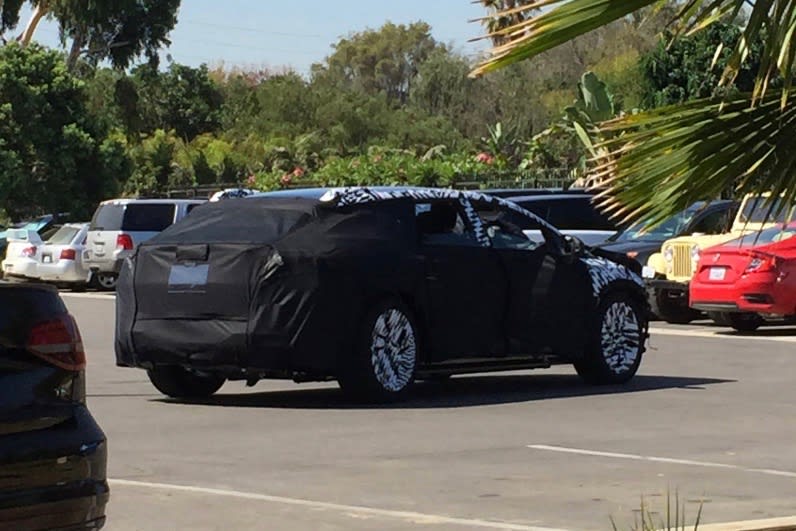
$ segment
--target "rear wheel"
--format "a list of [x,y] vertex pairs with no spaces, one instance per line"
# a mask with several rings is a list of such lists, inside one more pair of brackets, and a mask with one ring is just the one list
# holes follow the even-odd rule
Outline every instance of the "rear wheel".
[[418,329],[408,309],[399,300],[387,299],[374,306],[367,314],[362,324],[353,355],[341,367],[338,382],[345,392],[360,400],[380,402],[397,400],[404,395],[413,382],[418,359],[419,347]]
[[174,398],[203,398],[211,396],[221,388],[225,381],[223,377],[213,374],[196,372],[177,366],[160,366],[147,371],[150,381],[161,393]]
[[92,277],[90,282],[90,286],[96,289],[108,291],[115,290],[118,278],[117,275],[112,273],[97,272],[92,274]]
[[764,322],[761,316],[755,313],[733,313],[729,315],[730,324],[735,331],[746,332],[751,332],[757,330]]
[[583,359],[574,364],[577,372],[586,383],[600,385],[625,383],[635,375],[639,367],[644,349],[644,333],[647,324],[646,317],[637,302],[626,293],[617,293],[608,296],[599,306],[596,328],[593,332],[591,343]]

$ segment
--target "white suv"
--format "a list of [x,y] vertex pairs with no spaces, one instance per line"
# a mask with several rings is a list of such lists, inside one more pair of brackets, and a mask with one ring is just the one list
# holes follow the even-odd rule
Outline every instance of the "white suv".
[[149,239],[189,214],[193,208],[206,202],[201,200],[157,199],[115,199],[102,202],[96,210],[89,228],[88,239],[82,260],[92,273],[94,282],[104,289],[114,289],[119,272],[124,259],[131,255],[138,244]]

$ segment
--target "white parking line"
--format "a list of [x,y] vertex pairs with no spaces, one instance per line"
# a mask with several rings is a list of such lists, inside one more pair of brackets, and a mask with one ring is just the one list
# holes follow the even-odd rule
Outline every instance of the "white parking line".
[[724,333],[716,331],[685,329],[678,329],[659,327],[650,327],[650,335],[661,335],[685,337],[693,337],[714,339],[733,340],[773,341],[776,342],[796,342],[796,335],[792,336],[777,336],[757,335],[753,334],[749,335],[727,335],[725,329]]
[[590,456],[640,461],[654,462],[711,468],[715,468],[726,469],[745,472],[778,476],[783,477],[796,478],[796,472],[767,469],[751,468],[728,464],[661,457],[649,456],[634,454],[616,453],[564,447],[545,445],[528,445],[527,447],[534,450]]
[[117,479],[108,479],[110,486],[124,487],[124,486],[212,495],[266,502],[322,509],[363,516],[372,516],[402,520],[417,524],[443,524],[460,525],[465,527],[523,531],[564,531],[558,529],[477,519],[461,518],[407,511],[402,511],[341,504],[303,499],[254,493],[223,489]]
[[65,298],[79,298],[86,299],[103,300],[107,300],[111,301],[115,300],[115,293],[91,293],[69,292],[60,292],[60,295]]

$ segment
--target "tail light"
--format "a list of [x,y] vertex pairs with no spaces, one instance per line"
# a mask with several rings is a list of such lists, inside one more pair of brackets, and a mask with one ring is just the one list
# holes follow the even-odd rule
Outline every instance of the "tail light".
[[60,254],[60,260],[75,260],[76,258],[76,251],[73,249],[63,249]]
[[86,359],[81,336],[74,318],[68,314],[63,314],[57,318],[37,324],[30,331],[27,343],[27,350],[39,358],[57,367],[70,371],[79,371],[84,369],[86,365]]
[[24,248],[21,252],[21,256],[24,257],[32,258],[36,256],[37,248],[36,246],[31,246]]
[[752,253],[750,261],[744,273],[758,273],[775,271],[777,267],[778,263],[776,256],[760,253]]
[[126,234],[120,234],[117,236],[116,245],[117,249],[128,250],[133,250],[133,241],[130,235]]

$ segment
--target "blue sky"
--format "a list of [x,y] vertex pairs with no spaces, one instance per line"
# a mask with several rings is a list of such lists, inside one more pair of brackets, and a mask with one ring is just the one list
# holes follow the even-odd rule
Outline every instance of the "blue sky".
[[[480,34],[481,26],[467,21],[484,14],[483,8],[466,0],[310,0],[291,2],[267,0],[182,0],[178,24],[171,34],[172,45],[166,52],[177,62],[194,66],[204,63],[214,66],[222,63],[228,67],[250,68],[290,66],[305,74],[312,63],[320,61],[329,54],[331,44],[351,32],[369,28],[377,28],[385,22],[404,23],[423,20],[431,24],[435,39],[452,45],[465,55],[473,55],[484,49],[484,45],[466,41]],[[48,45],[57,45],[57,27],[51,22],[39,27],[35,40]]]

